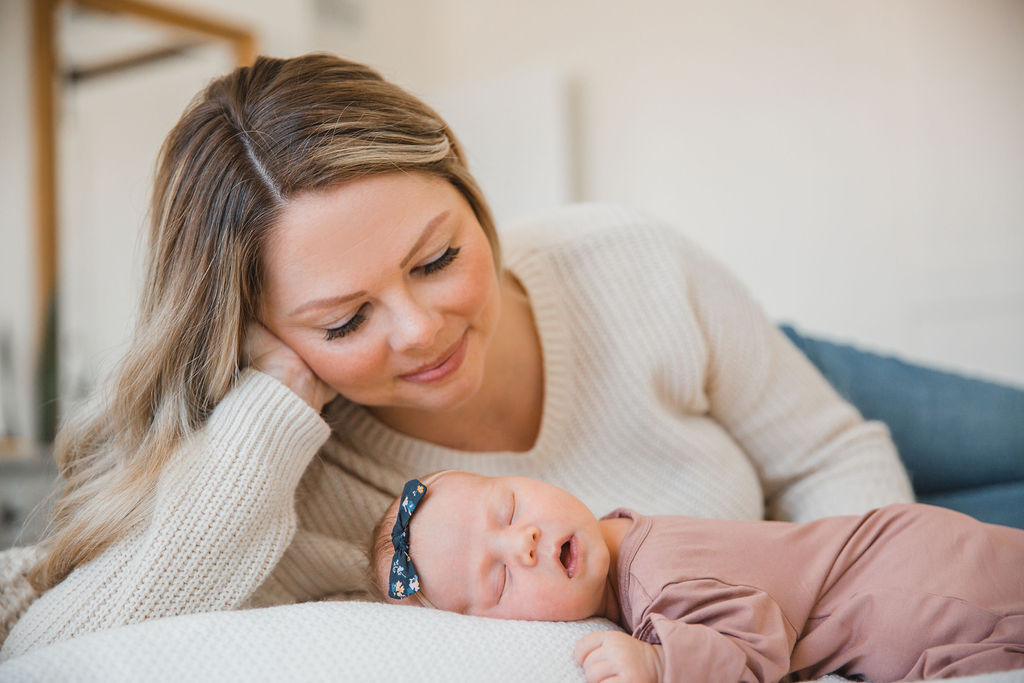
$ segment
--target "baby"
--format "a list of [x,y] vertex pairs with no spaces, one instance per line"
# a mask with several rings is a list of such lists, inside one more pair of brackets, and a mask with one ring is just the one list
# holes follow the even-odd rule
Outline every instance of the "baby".
[[709,520],[676,516],[647,517],[621,508],[598,520],[576,497],[552,485],[525,477],[490,477],[445,470],[409,483],[378,525],[371,562],[377,584],[391,601],[409,598],[423,605],[465,614],[514,619],[561,620],[607,617],[633,633],[595,632],[580,639],[574,654],[590,682],[618,675],[628,680],[697,681],[777,681],[790,674],[795,681],[833,673],[876,681],[912,680],[1024,668],[1024,530],[985,524],[953,511],[924,505],[892,505],[858,517],[835,517],[808,523]]

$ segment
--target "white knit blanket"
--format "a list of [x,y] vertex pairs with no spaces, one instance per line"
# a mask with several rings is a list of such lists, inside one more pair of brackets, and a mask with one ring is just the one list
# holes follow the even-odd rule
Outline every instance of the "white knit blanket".
[[615,628],[604,619],[573,623],[536,623],[503,621],[466,616],[414,607],[358,602],[321,602],[239,611],[186,615],[155,620],[86,635],[35,650],[0,665],[0,681],[152,681],[411,681],[582,681],[582,672],[571,657],[576,641],[589,631]]
[[[112,682],[247,681],[501,681],[583,681],[582,671],[571,657],[576,640],[589,631],[616,628],[608,621],[597,619],[574,623],[514,622],[464,616],[414,607],[352,602],[348,603],[311,603],[251,610],[187,615],[154,620],[83,636],[38,649],[0,665],[0,681],[7,683],[54,681]],[[958,680],[991,683],[1019,683],[1024,681],[1024,670]]]

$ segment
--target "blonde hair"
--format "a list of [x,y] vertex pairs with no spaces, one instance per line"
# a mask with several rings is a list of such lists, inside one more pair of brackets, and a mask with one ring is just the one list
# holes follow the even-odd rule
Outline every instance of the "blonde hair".
[[431,108],[366,66],[323,53],[288,59],[261,58],[216,80],[195,98],[162,144],[152,199],[145,280],[131,344],[105,389],[67,421],[56,438],[55,453],[64,483],[45,537],[46,556],[29,575],[37,590],[46,590],[151,517],[157,480],[164,468],[232,387],[240,371],[240,348],[247,323],[259,319],[263,252],[284,204],[297,193],[325,190],[352,179],[399,171],[417,171],[446,179],[467,199],[493,248],[496,266],[500,261],[497,236],[488,205],[468,169],[461,148],[446,124]]
[[[395,600],[387,595],[390,567],[394,551],[391,535],[392,530],[398,515],[401,496],[397,496],[373,528],[368,555],[369,559],[370,585],[374,595],[379,601],[398,604],[409,604],[409,599]],[[421,506],[431,495],[430,486],[435,484],[444,476],[458,470],[440,470],[418,478],[428,489],[420,503]],[[408,597],[420,606],[436,609],[425,593],[425,588],[421,586],[420,590]]]

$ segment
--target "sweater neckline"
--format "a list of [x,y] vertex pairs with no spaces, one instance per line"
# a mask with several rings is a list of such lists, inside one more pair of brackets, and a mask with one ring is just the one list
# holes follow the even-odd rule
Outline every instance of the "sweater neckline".
[[497,471],[517,470],[516,463],[533,463],[544,454],[558,452],[554,445],[560,442],[566,425],[565,413],[568,402],[572,360],[561,300],[554,285],[550,266],[540,253],[532,250],[522,250],[507,254],[505,268],[519,280],[527,294],[541,346],[543,374],[543,400],[541,424],[536,441],[527,451],[468,451],[443,446],[409,436],[383,423],[363,406],[346,401],[330,418],[332,429],[351,442],[357,451],[379,462],[391,464],[402,470],[411,469],[425,473],[442,468],[449,468],[461,461],[461,468],[487,474],[493,467]]

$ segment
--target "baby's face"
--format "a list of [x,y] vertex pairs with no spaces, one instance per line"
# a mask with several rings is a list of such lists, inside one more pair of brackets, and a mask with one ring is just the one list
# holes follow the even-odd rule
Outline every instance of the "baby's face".
[[608,577],[609,553],[596,518],[582,502],[558,487],[536,480],[519,477],[489,478],[457,471],[443,476],[432,484],[410,523],[411,553],[425,596],[438,608],[468,614],[501,618],[536,620],[576,620],[593,616],[599,612]]

